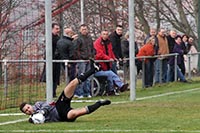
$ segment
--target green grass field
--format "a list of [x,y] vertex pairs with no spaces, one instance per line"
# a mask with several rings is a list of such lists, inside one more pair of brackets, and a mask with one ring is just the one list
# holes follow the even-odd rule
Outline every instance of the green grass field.
[[[126,132],[135,133],[172,133],[195,133],[200,132],[200,90],[200,78],[195,80],[188,83],[178,83],[180,82],[157,85],[149,89],[145,89],[137,88],[136,95],[137,99],[131,103],[129,100],[129,91],[123,93],[119,96],[113,96],[95,97],[89,100],[106,99],[110,99],[112,102],[112,104],[101,108],[92,114],[88,115],[78,118],[75,122],[71,123],[63,122],[52,123],[48,123],[37,125],[31,124],[26,121],[19,122],[13,123],[5,123],[18,120],[22,120],[29,117],[23,115],[21,116],[0,116],[0,132],[39,132],[50,133],[55,132],[59,133],[66,132],[91,132],[98,133],[115,132],[122,133]],[[84,103],[72,103],[72,107],[81,107],[91,103],[82,102]]]

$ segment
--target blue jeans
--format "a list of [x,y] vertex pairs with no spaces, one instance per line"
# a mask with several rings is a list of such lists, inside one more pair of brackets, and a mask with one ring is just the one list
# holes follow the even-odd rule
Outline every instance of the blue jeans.
[[[167,59],[156,59],[155,64],[155,83],[166,83],[167,81],[167,74],[168,66]],[[160,80],[160,76],[161,74],[161,78]]]
[[111,71],[112,70],[116,75],[117,73],[117,62],[113,62],[112,65]]
[[[168,80],[169,82],[173,82],[175,80],[174,71],[174,65],[170,65],[169,68],[170,69],[169,74],[170,72]],[[185,77],[181,71],[179,67],[180,66],[176,66],[177,72],[177,78],[181,79],[179,80],[183,82],[186,81]]]
[[[77,87],[74,94],[80,96],[86,96],[91,95],[91,89],[90,89],[91,87],[90,82],[91,78],[89,77],[90,78],[86,78],[88,79],[79,85]],[[82,63],[77,63],[78,71],[78,75],[80,75],[80,74],[85,72],[89,70],[90,68],[90,64],[85,62],[80,62]]]
[[120,80],[119,76],[114,73],[113,71],[109,70],[106,71],[100,71],[95,73],[94,75],[95,77],[102,76],[106,76],[108,81],[108,83],[109,91],[113,91],[114,89],[114,85],[115,85],[120,88],[121,87],[125,84]]

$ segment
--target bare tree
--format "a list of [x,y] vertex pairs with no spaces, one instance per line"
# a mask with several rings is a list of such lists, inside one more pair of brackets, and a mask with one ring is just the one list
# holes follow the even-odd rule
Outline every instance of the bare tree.
[[136,0],[136,6],[135,11],[136,16],[139,20],[139,23],[141,23],[143,27],[141,27],[141,31],[142,30],[146,33],[148,33],[148,30],[151,25],[152,27],[151,23],[153,23],[153,25],[157,25],[158,30],[161,26],[169,29],[173,28],[180,32],[188,35],[193,37],[197,39],[197,13],[197,9],[196,4],[197,6],[197,0],[191,1],[193,0],[158,0],[154,1],[150,0],[145,0],[139,1],[141,0]]

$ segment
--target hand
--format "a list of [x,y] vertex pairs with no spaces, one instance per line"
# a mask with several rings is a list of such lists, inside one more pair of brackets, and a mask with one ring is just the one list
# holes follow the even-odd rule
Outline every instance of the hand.
[[72,37],[74,40],[78,38],[78,34],[73,35]]
[[119,58],[119,61],[123,61],[123,59],[121,58]]

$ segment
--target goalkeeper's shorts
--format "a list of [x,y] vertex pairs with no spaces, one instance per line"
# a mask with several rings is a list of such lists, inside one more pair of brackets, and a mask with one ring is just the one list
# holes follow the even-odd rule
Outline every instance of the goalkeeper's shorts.
[[68,112],[73,108],[71,108],[71,104],[72,96],[71,98],[67,98],[64,93],[64,90],[59,97],[56,103],[55,102],[56,108],[61,119],[61,121],[66,121],[71,122],[75,121],[76,117],[75,119],[68,119],[67,116]]

